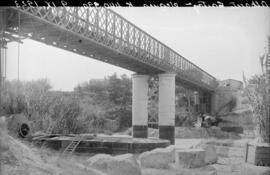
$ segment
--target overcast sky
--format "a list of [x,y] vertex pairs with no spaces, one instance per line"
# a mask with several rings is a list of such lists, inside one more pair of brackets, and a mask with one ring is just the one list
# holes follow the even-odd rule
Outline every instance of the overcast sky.
[[[139,7],[135,8],[127,7],[123,8],[112,8],[117,12],[124,17],[142,29],[179,53],[218,79],[233,79],[242,80],[242,71],[249,77],[255,74],[261,73],[259,61],[259,57],[263,52],[266,46],[267,38],[270,34],[270,8],[165,8],[153,8]],[[103,78],[114,73],[131,75],[133,72],[89,58],[77,55],[73,53],[29,40],[25,40],[24,44],[20,45],[20,80],[32,80],[42,78],[48,78],[55,90],[71,91],[79,83],[95,78]],[[17,79],[17,55],[18,43],[10,43],[8,46],[8,56],[7,79]]]

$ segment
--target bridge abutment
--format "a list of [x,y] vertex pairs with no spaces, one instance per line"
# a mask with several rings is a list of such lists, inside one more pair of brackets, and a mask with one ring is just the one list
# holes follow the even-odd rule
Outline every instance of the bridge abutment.
[[159,119],[159,138],[161,139],[165,139],[170,140],[171,144],[175,144],[175,74],[171,73],[165,73],[163,74],[159,74],[159,109],[158,113]]
[[135,138],[147,138],[148,136],[148,80],[149,76],[147,75],[137,74],[133,74],[132,77],[132,116],[133,136]]

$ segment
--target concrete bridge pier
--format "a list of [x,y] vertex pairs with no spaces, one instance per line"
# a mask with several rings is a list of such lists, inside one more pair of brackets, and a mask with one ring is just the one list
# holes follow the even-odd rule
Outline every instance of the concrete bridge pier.
[[211,105],[210,110],[211,108],[211,114],[213,114],[213,115],[217,112],[218,108],[218,94],[216,92],[212,92],[214,93],[211,93],[211,98],[210,102],[211,100]]
[[196,90],[193,94],[194,102],[195,107],[194,105],[194,107],[196,112],[199,112],[199,94]]
[[148,136],[148,80],[149,76],[147,75],[137,74],[133,74],[132,77],[132,116],[133,136],[135,138],[147,138]]
[[163,74],[159,74],[159,109],[158,113],[159,119],[159,138],[161,139],[165,139],[170,140],[171,144],[175,144],[175,74],[171,73],[165,73]]
[[204,97],[203,92],[199,91],[198,91],[197,95],[198,99],[198,112],[201,113],[201,112],[204,113],[206,112],[206,107],[204,101]]

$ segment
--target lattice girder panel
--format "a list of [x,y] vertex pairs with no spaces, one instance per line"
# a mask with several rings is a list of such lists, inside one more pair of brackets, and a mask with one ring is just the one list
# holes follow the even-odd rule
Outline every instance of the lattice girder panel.
[[[216,79],[171,49],[137,27],[113,11],[105,8],[98,8],[90,7],[92,8],[80,7],[57,7],[59,8],[49,7],[18,7],[13,9],[19,10],[25,14],[28,14],[35,17],[59,27],[65,30],[71,31],[88,39],[115,50],[115,51],[132,56],[131,57],[147,64],[151,64],[155,67],[160,67],[160,71],[171,72],[182,72],[186,77],[190,78],[190,82],[194,82],[196,84],[201,83],[209,90],[214,90],[216,86]],[[200,81],[194,74],[198,74],[202,75]]]
[[105,25],[106,29],[107,35],[113,36],[114,34],[115,27],[114,24],[114,17],[115,17],[112,13],[108,13],[108,12],[107,10],[105,14],[106,16],[106,20],[107,18],[106,23],[106,27]]

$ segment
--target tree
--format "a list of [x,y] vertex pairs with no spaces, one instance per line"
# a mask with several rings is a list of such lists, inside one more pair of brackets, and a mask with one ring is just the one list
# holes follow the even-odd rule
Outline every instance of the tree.
[[117,74],[113,74],[113,75],[108,77],[108,89],[109,100],[115,104],[116,105],[131,105],[132,99],[132,92],[131,87],[132,89],[132,83],[131,79],[126,76],[125,74],[123,75],[119,78],[118,79]]
[[109,100],[113,103],[112,108],[107,110],[107,116],[117,116],[117,120],[119,121],[120,129],[126,128],[127,127],[131,127],[132,115],[131,111],[132,97],[132,83],[131,78],[128,78],[125,74],[121,76],[118,78],[116,74],[112,74],[114,75],[107,77],[108,83],[108,92]]
[[124,74],[119,77],[114,72],[114,74],[103,79],[95,80],[90,80],[89,82],[83,83],[74,88],[74,91],[80,94],[90,94],[94,98],[94,102],[103,109],[104,113],[104,117],[113,120],[118,120],[121,128],[131,127],[132,118],[131,114],[132,94],[132,83],[131,78]]
[[252,84],[256,85],[257,84],[261,84],[264,80],[264,79],[263,75],[254,75],[249,79],[248,80],[248,84]]
[[[244,75],[243,76],[245,87],[245,91],[248,97],[251,108],[252,106],[252,111],[257,123],[256,132],[256,138],[257,136],[259,142],[261,142],[270,143],[270,117],[269,113],[270,105],[269,107],[270,102],[269,95],[270,91],[269,72],[264,71],[268,69],[263,69],[263,74],[261,75],[256,75],[247,81]],[[270,59],[267,53],[264,58],[265,59]],[[267,65],[262,64],[262,68]]]

